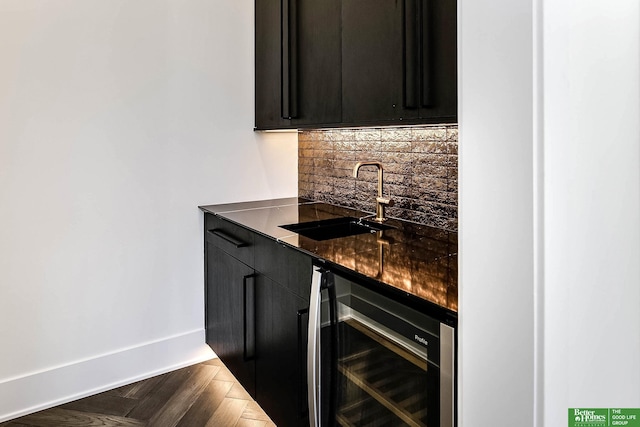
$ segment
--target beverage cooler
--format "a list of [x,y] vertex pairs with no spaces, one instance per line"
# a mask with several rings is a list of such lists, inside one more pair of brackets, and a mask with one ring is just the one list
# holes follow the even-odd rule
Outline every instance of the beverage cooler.
[[400,299],[361,285],[341,274],[321,266],[315,266],[313,275],[309,313],[309,329],[307,355],[307,372],[310,427],[354,426],[375,426],[452,427],[456,425],[455,406],[455,331],[453,327],[404,304]]

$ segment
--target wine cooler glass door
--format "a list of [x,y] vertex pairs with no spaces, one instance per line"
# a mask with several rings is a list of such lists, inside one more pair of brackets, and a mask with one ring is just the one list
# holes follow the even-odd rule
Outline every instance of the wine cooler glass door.
[[310,379],[310,418],[312,427],[341,426],[367,426],[454,427],[453,329],[398,302],[323,269],[314,278],[317,283],[317,308],[310,307],[310,318],[315,315],[313,336],[310,325],[309,352],[315,354],[308,367],[316,379]]

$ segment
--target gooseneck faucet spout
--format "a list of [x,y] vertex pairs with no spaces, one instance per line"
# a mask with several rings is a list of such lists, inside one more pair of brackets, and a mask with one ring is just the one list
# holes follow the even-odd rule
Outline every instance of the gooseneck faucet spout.
[[358,163],[354,166],[353,173],[353,177],[357,179],[360,168],[364,166],[376,166],[378,173],[378,194],[376,200],[376,214],[375,221],[382,222],[386,220],[385,215],[385,206],[393,206],[393,200],[383,197],[383,167],[382,163],[375,161],[363,161]]

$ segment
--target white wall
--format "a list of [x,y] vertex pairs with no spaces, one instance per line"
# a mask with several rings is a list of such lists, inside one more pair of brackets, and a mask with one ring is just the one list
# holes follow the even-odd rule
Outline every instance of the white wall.
[[460,427],[529,425],[554,427],[568,425],[567,409],[573,407],[640,407],[640,156],[640,8],[637,1],[625,0],[611,4],[598,1],[544,0],[491,1],[460,0],[460,272]]
[[201,204],[297,195],[297,151],[295,134],[253,134],[253,0],[227,2],[204,0],[55,0],[0,0],[0,420],[69,397],[206,357],[203,341],[203,257]]
[[533,211],[533,110],[532,3],[528,0],[459,0],[459,202],[460,229],[459,346],[459,418],[461,427],[508,426],[525,426],[533,417],[534,376]]
[[640,3],[636,0],[622,0],[610,3],[596,1],[580,2],[554,0],[545,2],[544,23],[544,65],[545,253],[545,366],[544,385],[545,425],[566,425],[567,407],[640,407]]

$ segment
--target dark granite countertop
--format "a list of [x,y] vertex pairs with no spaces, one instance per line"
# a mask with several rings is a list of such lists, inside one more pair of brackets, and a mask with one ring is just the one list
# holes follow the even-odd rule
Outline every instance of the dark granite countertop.
[[371,280],[393,287],[454,313],[458,310],[457,285],[457,233],[408,222],[391,219],[386,222],[392,229],[381,232],[351,236],[321,241],[316,241],[279,227],[281,225],[313,221],[346,216],[362,217],[368,214],[355,210],[299,198],[280,199],[202,206],[201,210],[219,216],[316,257],[355,272]]

